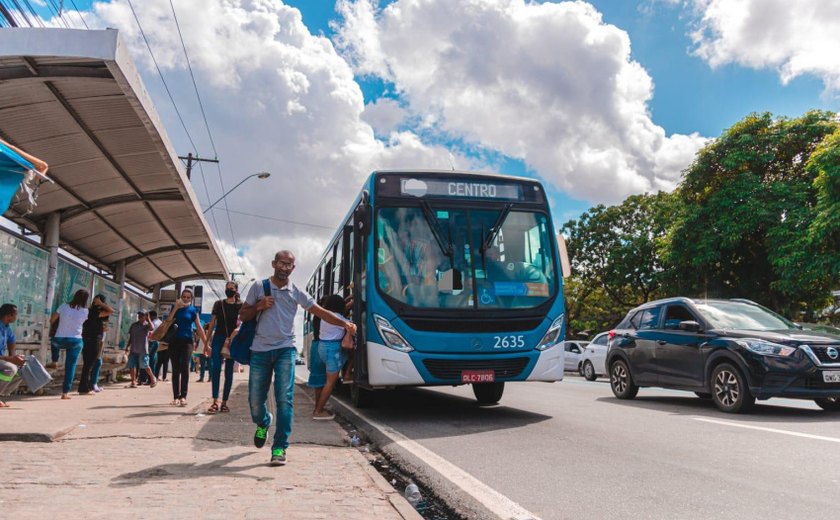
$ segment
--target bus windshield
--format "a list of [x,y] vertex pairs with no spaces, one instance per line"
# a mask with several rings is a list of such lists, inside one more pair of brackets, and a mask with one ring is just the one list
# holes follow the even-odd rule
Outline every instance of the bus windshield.
[[411,307],[429,309],[524,309],[538,306],[550,299],[556,290],[556,274],[550,230],[546,215],[539,212],[511,209],[510,205],[492,209],[443,208],[436,206],[384,207],[377,212],[377,285],[381,292]]

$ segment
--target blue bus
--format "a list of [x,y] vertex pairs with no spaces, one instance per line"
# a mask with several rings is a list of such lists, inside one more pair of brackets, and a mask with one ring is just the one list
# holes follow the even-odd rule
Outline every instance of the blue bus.
[[[545,190],[537,180],[472,172],[420,171],[376,171],[370,175],[309,280],[306,290],[318,300],[329,294],[342,294],[358,328],[357,345],[351,356],[352,369],[345,370],[354,406],[368,406],[375,390],[400,386],[471,385],[480,404],[498,403],[508,381],[559,381],[563,377],[564,353],[559,344],[565,336],[563,285],[563,272],[569,272],[564,243],[554,230]],[[308,356],[315,331],[311,314],[304,317],[304,353]]]

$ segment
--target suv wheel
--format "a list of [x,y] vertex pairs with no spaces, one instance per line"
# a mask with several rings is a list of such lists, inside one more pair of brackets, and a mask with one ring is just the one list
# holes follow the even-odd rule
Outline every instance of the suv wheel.
[[723,363],[714,368],[712,375],[712,398],[718,408],[722,411],[728,413],[737,413],[749,410],[753,405],[756,399],[750,392],[743,377],[738,369],[731,364],[727,363]]
[[583,363],[583,375],[587,381],[594,381],[597,379],[597,375],[591,362],[588,360]]
[[629,369],[625,362],[621,360],[617,360],[610,366],[610,386],[615,396],[619,399],[633,399],[638,393],[639,387],[633,383]]
[[828,398],[821,398],[815,399],[816,404],[826,411],[836,412],[840,412],[840,398],[834,397],[830,397]]

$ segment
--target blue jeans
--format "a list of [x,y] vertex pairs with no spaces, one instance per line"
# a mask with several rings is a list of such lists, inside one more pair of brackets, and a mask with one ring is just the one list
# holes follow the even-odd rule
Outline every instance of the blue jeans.
[[60,338],[56,337],[51,339],[51,352],[53,361],[57,361],[61,349],[66,349],[66,353],[64,377],[62,391],[65,395],[70,392],[75,375],[75,373],[79,358],[83,348],[83,340],[80,338]]
[[222,347],[226,338],[222,335],[215,335],[213,339],[211,347],[210,368],[210,375],[213,399],[218,399],[221,379],[221,370],[223,362],[225,366],[224,375],[225,373],[225,382],[222,400],[226,402],[229,398],[233,382],[234,366],[234,360],[230,359],[222,359],[221,354]]
[[289,445],[288,440],[292,428],[295,362],[297,353],[295,348],[284,348],[263,352],[251,352],[249,382],[249,402],[252,421],[259,426],[265,426],[269,424],[270,418],[266,402],[273,375],[274,379],[274,393],[276,405],[276,423],[272,449],[281,448],[285,450]]

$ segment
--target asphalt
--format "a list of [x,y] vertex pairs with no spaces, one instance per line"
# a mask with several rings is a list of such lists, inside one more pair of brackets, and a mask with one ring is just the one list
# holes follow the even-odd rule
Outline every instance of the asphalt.
[[254,428],[247,410],[247,374],[237,374],[228,414],[206,415],[211,385],[190,381],[190,404],[186,407],[170,407],[171,387],[162,381],[157,388],[127,388],[124,383],[108,385],[103,392],[94,396],[71,394],[72,400],[62,402],[58,395],[14,396],[6,400],[13,407],[0,410],[0,448],[4,476],[0,481],[0,510],[10,518],[45,518],[72,516],[91,518],[228,518],[361,519],[420,519],[420,515],[372,466],[361,449],[350,447],[344,430],[334,421],[312,421],[312,400],[302,388],[296,388],[293,430],[286,467],[270,467],[268,446],[258,450],[251,444]]

